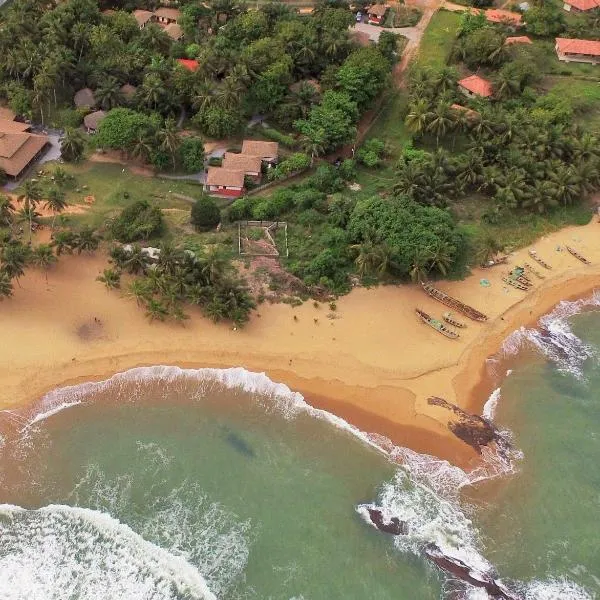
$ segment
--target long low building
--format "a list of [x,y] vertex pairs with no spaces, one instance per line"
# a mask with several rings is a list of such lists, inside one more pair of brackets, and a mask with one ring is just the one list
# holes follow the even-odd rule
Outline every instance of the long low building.
[[555,49],[559,60],[566,62],[582,62],[594,64],[600,64],[600,41],[560,38],[556,38],[556,42]]
[[24,172],[45,150],[49,143],[49,138],[44,135],[31,134],[28,130],[30,126],[20,123],[7,120],[0,120],[0,168],[12,179],[18,179]]
[[240,196],[244,193],[245,189],[244,181],[245,175],[244,171],[227,169],[222,167],[209,167],[206,179],[205,188],[211,194],[236,198]]

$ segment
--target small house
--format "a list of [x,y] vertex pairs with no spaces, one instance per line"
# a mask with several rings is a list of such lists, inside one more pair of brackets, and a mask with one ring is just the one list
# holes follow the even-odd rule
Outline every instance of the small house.
[[175,8],[170,8],[162,7],[153,12],[154,18],[159,24],[165,25],[172,24],[177,24],[181,16],[181,12]]
[[486,20],[491,23],[507,25],[506,26],[513,30],[519,28],[522,24],[522,14],[500,9],[487,9],[485,13]]
[[0,123],[0,167],[10,179],[18,179],[24,174],[28,167],[34,163],[45,151],[49,144],[49,138],[45,135],[38,135],[27,132],[29,125],[8,120],[2,120]]
[[458,85],[463,94],[469,97],[481,97],[486,98],[492,96],[493,91],[491,82],[477,75],[472,75],[458,81]]
[[137,88],[131,84],[127,83],[123,85],[122,85],[120,89],[120,92],[125,100],[129,102],[132,100],[135,95]]
[[244,179],[245,175],[244,171],[238,170],[232,170],[221,167],[209,167],[208,172],[206,177],[205,188],[210,194],[229,197],[233,198],[237,198],[244,193]]
[[100,110],[89,114],[84,117],[84,126],[87,133],[94,133],[96,132],[101,121],[105,118],[106,114],[104,111]]
[[165,32],[172,40],[176,41],[180,40],[183,36],[183,31],[180,25],[176,23],[170,23],[163,27]]
[[368,24],[380,25],[384,22],[388,7],[382,4],[374,4],[367,9],[368,19]]
[[223,159],[222,166],[225,169],[236,171],[243,171],[245,175],[252,178],[256,183],[260,183],[262,163],[261,157],[247,154],[239,154],[228,152],[226,152]]
[[453,103],[450,108],[456,114],[464,114],[466,118],[469,122],[474,122],[479,119],[480,115],[477,111],[456,103]]
[[151,22],[153,18],[153,14],[151,11],[141,10],[136,10],[132,13],[137,22],[139,28],[142,29],[150,22]]
[[194,60],[184,59],[177,59],[177,61],[175,61],[185,69],[191,72],[195,72],[199,67],[199,65],[198,61]]
[[587,12],[595,9],[600,7],[600,0],[564,0],[563,9],[568,12]]
[[250,140],[244,140],[242,146],[242,154],[260,157],[263,162],[270,164],[276,164],[278,160],[278,143],[270,141]]
[[362,31],[354,30],[350,32],[350,39],[355,43],[360,46],[365,47],[370,46],[373,42],[369,34]]
[[522,44],[532,44],[532,40],[527,36],[514,36],[510,37],[507,37],[505,41],[505,45]]
[[93,91],[89,88],[84,88],[75,93],[74,99],[74,103],[76,108],[85,109],[89,109],[93,108],[96,104],[95,97]]
[[600,64],[600,41],[560,38],[556,38],[556,42],[555,49],[559,60],[566,62],[581,62],[595,64]]

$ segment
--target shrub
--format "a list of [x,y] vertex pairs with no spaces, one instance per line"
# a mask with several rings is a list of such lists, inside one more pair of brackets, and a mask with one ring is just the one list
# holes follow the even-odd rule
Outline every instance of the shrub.
[[293,137],[289,135],[284,134],[275,129],[266,127],[261,129],[262,134],[269,139],[277,142],[288,148],[293,148],[295,145],[295,141]]
[[195,202],[191,210],[191,221],[195,228],[199,230],[207,230],[217,226],[221,219],[220,210],[213,199],[207,196],[203,196]]
[[245,197],[235,200],[229,207],[226,213],[227,219],[231,222],[250,219],[252,216],[252,210],[255,203],[255,199]]
[[363,145],[356,153],[356,157],[358,161],[369,168],[373,168],[380,165],[383,156],[385,152],[385,146],[384,142],[376,138],[373,138],[366,141]]
[[204,144],[202,139],[198,137],[185,137],[182,141],[179,150],[181,160],[184,170],[189,173],[197,172],[203,170],[204,166]]
[[209,158],[208,163],[209,166],[221,166],[223,161],[223,157],[213,156]]
[[310,184],[318,190],[328,194],[341,190],[344,186],[343,181],[339,175],[338,170],[330,165],[320,165],[315,173],[309,180]]
[[283,161],[276,167],[270,171],[268,176],[269,180],[279,180],[284,179],[294,173],[304,170],[310,166],[310,158],[308,155],[301,153],[295,153]]
[[112,221],[109,228],[112,236],[116,239],[122,242],[127,243],[139,240],[148,240],[151,236],[159,234],[162,229],[164,224],[160,208],[156,206],[151,206],[145,199],[134,203],[124,209],[119,216]]

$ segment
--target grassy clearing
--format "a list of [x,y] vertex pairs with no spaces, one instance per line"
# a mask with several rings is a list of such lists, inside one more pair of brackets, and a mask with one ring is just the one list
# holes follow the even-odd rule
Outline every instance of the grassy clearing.
[[446,65],[448,58],[453,47],[462,14],[443,10],[443,9],[435,13],[423,35],[416,62],[421,67],[429,67],[439,69]]

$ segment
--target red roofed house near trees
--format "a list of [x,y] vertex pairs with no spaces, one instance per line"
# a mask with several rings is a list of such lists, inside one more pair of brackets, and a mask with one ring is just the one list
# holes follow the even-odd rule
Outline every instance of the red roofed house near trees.
[[518,13],[513,12],[500,9],[489,9],[485,11],[485,16],[487,21],[493,23],[500,23],[508,25],[515,28],[521,26],[522,22],[522,15]]
[[584,62],[594,64],[600,64],[600,41],[585,40],[561,38],[556,38],[556,43],[555,47],[557,54],[559,60],[566,62],[574,61],[575,62]]
[[592,10],[600,7],[600,0],[564,0],[563,9],[568,12],[572,11],[575,12],[584,12]]
[[245,175],[244,171],[238,170],[232,170],[220,167],[209,167],[206,179],[205,186],[209,193],[216,195],[237,198],[244,193],[244,181]]
[[477,75],[472,75],[459,81],[458,80],[458,85],[463,93],[469,97],[477,96],[484,97],[490,97],[493,92],[491,82]]
[[367,9],[368,19],[369,24],[381,25],[385,18],[388,9],[386,5],[380,4],[374,4]]
[[532,40],[527,36],[516,36],[512,37],[507,37],[505,41],[505,45],[520,44],[532,44]]
[[195,72],[198,69],[199,65],[198,61],[194,60],[184,59],[177,59],[177,62],[186,69],[191,72]]

